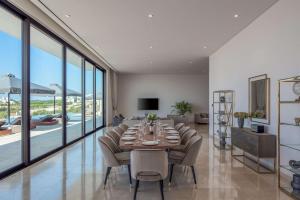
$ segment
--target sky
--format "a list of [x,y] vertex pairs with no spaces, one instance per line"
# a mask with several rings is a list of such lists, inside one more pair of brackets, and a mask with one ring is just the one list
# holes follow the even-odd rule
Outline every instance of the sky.
[[[36,46],[30,46],[30,70],[31,82],[37,84],[47,87],[51,84],[55,83],[61,85],[62,85],[62,59],[43,50],[35,47]],[[0,31],[0,77],[9,73],[14,74],[17,78],[21,78],[21,65],[22,61],[21,56],[21,41],[18,39],[5,33],[5,32]],[[70,63],[67,63],[67,88],[80,92],[81,88],[81,79],[81,69]],[[92,93],[92,73],[87,73],[86,90],[88,94]],[[102,76],[97,76],[98,78],[100,77],[101,81],[97,81],[97,85],[102,89]]]

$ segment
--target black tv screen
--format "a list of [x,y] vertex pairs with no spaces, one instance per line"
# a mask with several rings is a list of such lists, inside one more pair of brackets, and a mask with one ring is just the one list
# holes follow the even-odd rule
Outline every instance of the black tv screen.
[[157,98],[139,98],[138,101],[138,110],[158,110],[159,108],[159,99]]

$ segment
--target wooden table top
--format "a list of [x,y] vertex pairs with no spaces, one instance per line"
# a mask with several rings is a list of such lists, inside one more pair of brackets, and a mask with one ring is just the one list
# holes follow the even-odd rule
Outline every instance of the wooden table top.
[[[133,144],[125,144],[125,142],[129,142],[130,141],[125,141],[121,139],[119,145],[121,149],[125,150],[144,149],[167,149],[180,145],[181,141],[181,139],[179,139],[177,143],[170,143],[169,144],[168,139],[164,138],[169,135],[165,132],[162,132],[160,136],[156,136],[156,140],[160,141],[159,142],[159,144],[155,145],[144,145],[142,139],[140,141],[139,138],[138,133],[131,135],[137,138],[131,142],[133,142]],[[153,141],[154,137],[154,135],[152,134],[147,134],[142,137],[144,141]]]

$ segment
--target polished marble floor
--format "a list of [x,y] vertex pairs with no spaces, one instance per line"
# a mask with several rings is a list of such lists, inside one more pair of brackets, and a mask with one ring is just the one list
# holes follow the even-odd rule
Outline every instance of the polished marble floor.
[[[103,181],[105,168],[101,154],[96,138],[103,134],[104,129],[96,133],[49,157],[35,164],[0,181],[0,200],[57,200],[62,199],[77,200],[86,200],[93,199],[106,200],[111,199],[124,200],[133,198],[133,188],[129,187],[127,169],[121,168],[113,169],[105,191],[103,188]],[[229,200],[233,199],[250,200],[286,200],[291,199],[280,191],[277,187],[276,175],[259,175],[238,162],[231,159],[230,152],[221,152],[213,147],[211,138],[209,138],[208,133],[207,126],[196,126],[197,129],[204,138],[198,160],[197,159],[196,170],[198,181],[198,186],[194,185],[190,169],[186,169],[178,166],[174,168],[174,172],[172,184],[165,183],[165,199],[180,200],[216,200],[220,199]],[[158,183],[141,183],[137,198],[144,200],[153,200],[160,199],[159,188]]]

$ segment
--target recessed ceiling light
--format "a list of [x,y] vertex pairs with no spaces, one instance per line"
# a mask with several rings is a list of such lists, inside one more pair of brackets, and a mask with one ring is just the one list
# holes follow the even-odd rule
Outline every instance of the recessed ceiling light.
[[154,47],[152,46],[148,47],[151,49]]
[[207,49],[207,46],[203,46],[204,49]]
[[152,64],[154,62],[151,61],[148,63]]
[[238,18],[239,16],[240,15],[236,14],[235,13],[234,18]]
[[71,16],[72,15],[65,14],[66,19],[67,18],[70,18]]
[[191,64],[194,62],[190,61],[188,62]]
[[152,14],[148,14],[148,18],[153,18],[154,15]]

